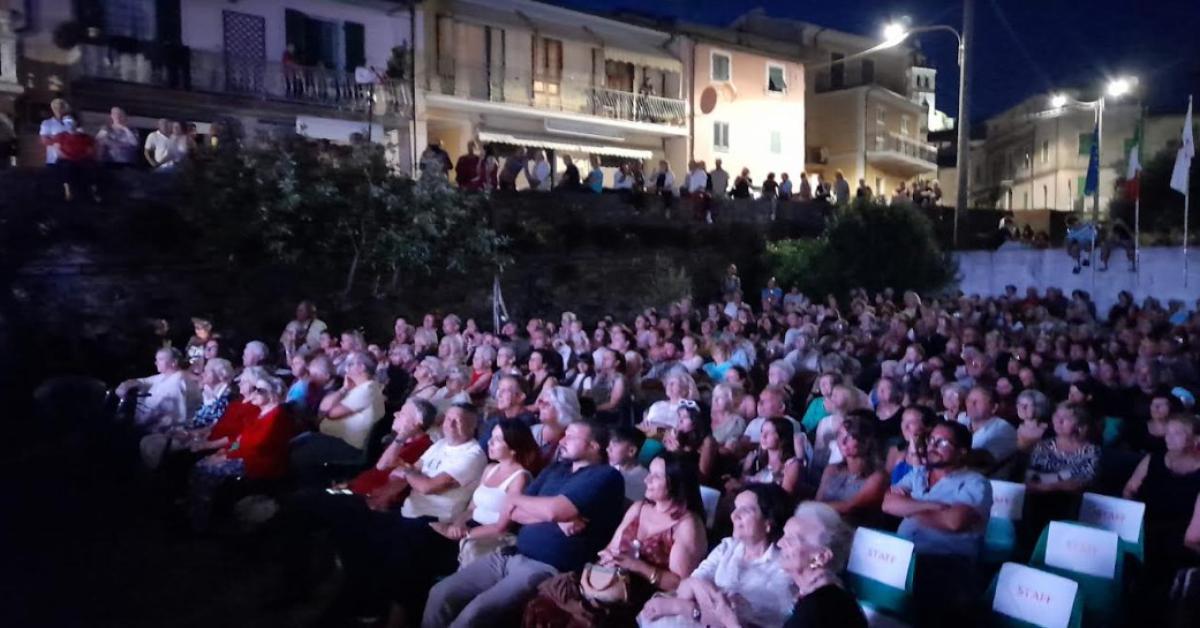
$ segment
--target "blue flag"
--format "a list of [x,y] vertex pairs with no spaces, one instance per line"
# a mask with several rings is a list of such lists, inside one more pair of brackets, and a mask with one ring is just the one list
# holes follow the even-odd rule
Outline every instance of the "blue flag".
[[1099,130],[1097,125],[1094,129],[1092,139],[1089,161],[1086,178],[1085,187],[1083,192],[1084,196],[1090,196],[1098,193],[1099,185]]

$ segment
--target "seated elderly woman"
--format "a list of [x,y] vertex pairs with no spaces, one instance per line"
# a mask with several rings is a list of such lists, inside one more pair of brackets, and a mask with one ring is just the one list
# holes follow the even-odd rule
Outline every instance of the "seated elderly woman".
[[438,409],[439,413],[443,413],[451,406],[458,403],[471,403],[471,398],[467,390],[471,376],[469,367],[455,364],[446,370],[445,385],[438,389],[431,400]]
[[438,393],[441,389],[440,384],[445,378],[443,363],[437,358],[432,356],[427,356],[419,362],[413,372],[414,384],[410,396],[431,401],[435,403],[440,400]]
[[245,345],[242,355],[242,368],[254,366],[264,366],[269,356],[269,351],[268,347],[264,342],[256,340],[252,340]]
[[232,479],[242,477],[250,479],[278,479],[287,473],[288,443],[292,435],[292,424],[281,403],[284,388],[281,380],[268,376],[256,379],[248,399],[260,409],[258,415],[246,420],[237,436],[228,446],[203,459],[193,468],[190,486],[189,513],[193,529],[204,530],[208,525],[214,497],[218,487]]
[[[642,607],[656,592],[672,592],[699,565],[707,547],[702,504],[693,460],[667,454],[652,460],[645,481],[645,497],[631,506],[610,542],[599,554],[598,561],[586,567],[583,573],[564,573],[553,577],[539,585],[537,596],[525,608],[523,625],[528,628],[553,628],[573,626],[628,626]],[[593,582],[614,574],[620,583],[614,586],[624,587],[625,599],[618,602],[606,601],[591,594]]]
[[491,390],[491,385],[495,372],[494,367],[496,359],[496,349],[490,345],[481,345],[474,350],[471,361],[472,369],[469,383],[466,389],[471,398],[472,402],[478,405],[486,401]]
[[147,435],[141,440],[140,449],[144,463],[150,468],[157,468],[164,454],[169,451],[181,451],[189,448],[192,443],[207,440],[209,431],[225,413],[237,392],[233,387],[234,370],[230,361],[218,357],[204,364],[200,379],[202,387],[202,404],[189,421],[167,431]]
[[711,395],[710,413],[712,426],[713,436],[717,441],[722,455],[727,456],[734,456],[748,423],[737,409],[744,394],[739,388],[722,382],[713,387]]
[[779,487],[767,484],[749,485],[735,497],[732,536],[725,538],[678,587],[673,595],[659,595],[647,602],[637,619],[641,628],[701,628],[705,626],[753,626],[773,628],[782,626],[792,611],[796,596],[796,585],[780,563],[780,551],[777,545],[792,509],[792,500]]
[[855,596],[844,588],[839,578],[847,564],[853,536],[850,528],[843,523],[834,509],[825,504],[806,501],[798,506],[794,515],[785,525],[783,535],[778,544],[780,548],[780,565],[791,577],[798,593],[798,600],[784,628],[866,628],[868,624]]
[[155,353],[155,366],[157,374],[142,378],[126,380],[116,388],[117,397],[124,398],[130,393],[138,395],[134,417],[135,425],[145,432],[165,431],[185,424],[200,405],[201,396],[199,387],[183,368],[183,356],[177,349],[163,348]]
[[1028,453],[1047,435],[1051,416],[1051,408],[1050,403],[1046,395],[1036,389],[1027,389],[1018,394],[1016,402],[1016,412],[1020,422],[1017,431],[1018,447],[1021,452]]
[[829,505],[852,525],[880,526],[882,518],[881,506],[889,485],[888,478],[882,466],[881,447],[876,431],[878,422],[870,410],[855,410],[847,416],[839,429],[838,444],[843,461],[826,466],[816,496],[817,500]]
[[567,426],[581,418],[579,401],[573,389],[563,386],[546,387],[537,399],[538,423],[531,428],[533,437],[540,451],[540,461],[535,470],[544,468],[555,461],[559,443],[565,434]]
[[662,430],[676,427],[678,415],[677,411],[681,401],[686,399],[695,400],[697,396],[695,382],[683,367],[675,367],[664,376],[663,384],[667,399],[655,402],[649,407],[639,428],[651,436],[658,436]]
[[375,359],[365,352],[354,352],[345,361],[346,373],[342,387],[326,396],[319,408],[319,432],[302,434],[293,441],[291,451],[291,467],[298,481],[303,485],[324,483],[328,477],[324,468],[326,464],[345,465],[361,464],[374,425],[384,415],[384,400],[380,384],[374,379]]

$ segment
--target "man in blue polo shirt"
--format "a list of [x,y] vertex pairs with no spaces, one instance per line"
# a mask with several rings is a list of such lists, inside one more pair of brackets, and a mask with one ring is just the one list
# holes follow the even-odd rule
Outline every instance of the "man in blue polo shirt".
[[970,624],[972,604],[979,594],[976,565],[980,553],[992,503],[991,485],[983,475],[965,467],[966,458],[972,447],[972,435],[967,427],[956,422],[942,421],[935,426],[929,435],[925,465],[914,468],[891,489],[882,506],[884,512],[903,519],[896,534],[913,542],[916,558],[914,589],[918,626],[958,626]]
[[430,592],[422,622],[422,628],[466,627],[505,625],[505,620],[519,614],[540,583],[558,573],[579,570],[611,539],[623,516],[624,480],[616,469],[603,463],[609,436],[606,428],[596,423],[574,422],[568,427],[560,444],[560,461],[547,469],[527,488],[525,495],[510,497],[501,511],[501,519],[521,524],[516,547],[498,551],[477,560],[434,586]]

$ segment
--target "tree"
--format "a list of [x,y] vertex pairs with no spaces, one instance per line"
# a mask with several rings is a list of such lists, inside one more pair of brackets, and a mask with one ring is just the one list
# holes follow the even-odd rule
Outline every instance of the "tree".
[[832,215],[825,233],[820,238],[809,240],[783,240],[767,245],[766,262],[782,285],[796,285],[810,295],[843,294],[856,286],[876,291],[888,287],[900,290],[931,291],[941,289],[952,283],[956,274],[956,264],[938,247],[929,218],[910,205],[885,205],[860,200]]
[[181,179],[184,188],[182,214],[196,229],[199,252],[208,258],[226,260],[235,268],[284,265],[310,272],[329,290],[339,285],[341,298],[346,301],[359,290],[374,296],[397,290],[405,276],[429,275],[434,269],[461,272],[478,269],[490,274],[504,262],[506,239],[488,227],[482,197],[460,193],[445,183],[417,183],[394,174],[386,164],[381,146],[361,143],[350,147],[323,147],[302,138],[290,138],[245,148],[233,145],[199,153]]

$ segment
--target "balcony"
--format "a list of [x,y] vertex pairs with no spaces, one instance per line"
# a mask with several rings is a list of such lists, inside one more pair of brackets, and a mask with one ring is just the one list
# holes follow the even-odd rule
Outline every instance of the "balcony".
[[491,68],[466,66],[462,64],[442,63],[426,79],[426,90],[432,94],[468,100],[589,116],[619,121],[647,123],[683,129],[687,122],[687,109],[685,100],[612,89],[595,85],[592,75],[552,75],[523,73],[501,66]]
[[[866,152],[867,161],[880,167],[908,176],[936,171],[937,150],[935,146],[898,133],[875,134],[873,148]],[[870,137],[867,146],[872,146]]]
[[24,91],[18,79],[17,64],[18,56],[17,39],[15,34],[10,31],[8,14],[0,10],[0,94],[19,94]]
[[[72,69],[73,79],[123,83],[244,99],[242,104],[277,103],[328,109],[363,115],[373,106],[375,115],[410,117],[412,110],[411,91],[406,83],[385,79],[372,86],[358,83],[353,73],[236,57],[219,52],[191,49],[179,54],[169,63],[156,60],[157,55],[147,52],[125,52],[109,46],[86,44],[80,46],[82,55]],[[220,100],[226,106],[233,105],[227,100]]]

